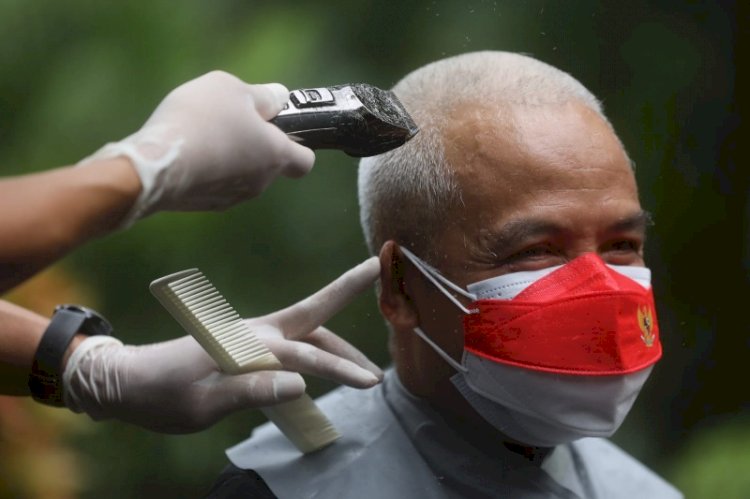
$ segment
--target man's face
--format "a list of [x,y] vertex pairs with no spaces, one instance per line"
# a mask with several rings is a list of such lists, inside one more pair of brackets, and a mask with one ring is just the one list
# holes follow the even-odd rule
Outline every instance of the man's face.
[[[643,244],[647,216],[641,209],[630,163],[620,143],[609,126],[594,112],[579,103],[553,107],[519,108],[502,117],[483,108],[462,109],[445,136],[447,160],[456,170],[462,194],[462,204],[451,212],[442,233],[437,235],[434,251],[438,259],[432,262],[448,279],[461,286],[511,272],[534,270],[566,263],[587,252],[596,252],[609,264],[643,266]],[[407,264],[404,276],[404,286],[418,317],[419,326],[453,358],[460,360],[463,347],[462,312],[446,298],[411,265]],[[432,376],[439,378],[455,373],[423,343],[408,340],[400,346],[402,355],[396,355],[396,362],[419,363],[408,370],[418,370],[423,383],[437,382]],[[409,356],[408,349],[421,350]]]

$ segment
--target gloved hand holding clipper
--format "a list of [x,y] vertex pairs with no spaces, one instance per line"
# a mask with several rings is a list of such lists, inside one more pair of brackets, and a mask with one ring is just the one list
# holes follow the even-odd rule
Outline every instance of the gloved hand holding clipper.
[[0,291],[6,291],[88,240],[131,225],[137,220],[158,211],[171,210],[212,210],[223,209],[259,194],[278,176],[299,177],[311,170],[315,157],[313,151],[291,139],[269,120],[275,117],[288,101],[289,91],[281,84],[250,85],[231,75],[216,71],[182,84],[165,97],[140,130],[121,141],[108,144],[73,167],[62,167],[43,172],[0,179]]
[[170,433],[185,433],[204,429],[229,414],[238,410],[268,406],[298,398],[305,391],[305,382],[298,372],[317,376],[359,388],[368,388],[378,383],[383,375],[382,371],[351,345],[321,325],[362,292],[369,289],[379,274],[380,267],[377,258],[372,258],[347,272],[313,295],[283,310],[247,321],[253,331],[282,363],[283,370],[254,372],[233,376],[222,373],[214,361],[191,336],[144,346],[126,346],[112,336],[92,336],[83,341],[70,357],[63,375],[64,398],[67,406],[77,412],[85,412],[94,419],[115,418],[153,430]]
[[131,161],[141,179],[142,191],[123,223],[126,227],[141,218],[157,211],[172,210],[182,211],[223,209],[259,194],[279,175],[298,177],[307,173],[313,166],[314,154],[311,150],[294,142],[268,121],[279,113],[288,101],[289,92],[282,84],[250,85],[227,73],[215,71],[179,86],[162,101],[140,130],[121,141],[108,144],[80,164],[88,165],[96,160],[124,156]]

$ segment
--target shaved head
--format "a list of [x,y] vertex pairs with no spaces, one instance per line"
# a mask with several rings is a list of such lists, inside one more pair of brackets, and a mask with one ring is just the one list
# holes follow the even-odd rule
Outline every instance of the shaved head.
[[[603,117],[599,101],[582,85],[567,73],[530,57],[509,52],[483,51],[460,55],[435,62],[418,69],[404,77],[393,89],[420,128],[420,132],[407,144],[385,154],[361,160],[359,170],[359,195],[361,223],[370,252],[375,255],[386,240],[394,240],[409,247],[429,261],[433,259],[435,235],[444,230],[447,212],[462,202],[462,191],[455,172],[462,166],[449,150],[444,137],[468,119],[489,113],[497,117],[507,116],[505,133],[513,134],[512,115],[520,109],[562,105],[574,101]],[[476,130],[477,142],[482,144],[482,128]]]

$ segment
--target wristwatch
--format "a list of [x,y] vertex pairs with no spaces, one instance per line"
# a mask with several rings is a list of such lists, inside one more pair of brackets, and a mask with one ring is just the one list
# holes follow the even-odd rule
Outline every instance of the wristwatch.
[[111,335],[113,328],[107,320],[94,310],[78,305],[63,304],[56,307],[50,323],[45,331],[35,354],[28,384],[33,398],[42,403],[59,407],[64,406],[62,391],[62,363],[64,355],[74,336],[79,333],[90,336],[95,335]]

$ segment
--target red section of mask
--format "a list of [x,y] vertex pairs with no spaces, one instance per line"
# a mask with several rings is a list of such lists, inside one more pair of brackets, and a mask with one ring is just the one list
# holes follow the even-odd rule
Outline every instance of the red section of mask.
[[661,356],[662,352],[652,292],[631,279],[607,267],[597,254],[586,254],[537,281],[511,300],[479,300],[470,307],[480,311],[464,317],[465,349],[475,354],[499,362],[533,370],[568,374],[597,375],[624,374],[637,371],[655,363]]

